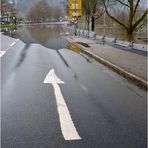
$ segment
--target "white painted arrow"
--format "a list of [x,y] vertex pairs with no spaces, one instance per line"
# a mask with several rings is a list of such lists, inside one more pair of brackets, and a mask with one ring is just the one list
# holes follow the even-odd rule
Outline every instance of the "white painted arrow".
[[56,99],[57,107],[59,115],[60,124],[62,133],[65,140],[80,140],[81,138],[78,133],[75,127],[71,117],[67,106],[63,96],[61,92],[60,88],[58,84],[64,84],[64,82],[58,78],[58,77],[55,73],[54,69],[52,69],[47,75],[44,81],[44,83],[49,83],[53,85],[54,89],[54,91]]

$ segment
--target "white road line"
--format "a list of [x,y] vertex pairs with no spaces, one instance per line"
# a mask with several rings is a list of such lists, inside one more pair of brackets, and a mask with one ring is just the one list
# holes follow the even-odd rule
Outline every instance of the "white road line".
[[10,46],[12,47],[16,42],[13,42]]
[[9,49],[9,48],[15,45],[20,39],[16,39],[16,41],[9,45],[9,47],[7,47],[4,51],[0,51],[4,53],[2,55],[1,53],[1,58]]
[[9,46],[6,50],[5,48],[6,53],[8,49],[16,44],[20,39],[16,39],[16,41],[9,45]]
[[5,53],[5,51],[0,51],[0,57],[2,57]]
[[60,124],[62,133],[65,140],[80,140],[81,138],[78,133],[73,122],[71,117],[67,106],[63,96],[61,92],[60,88],[58,84],[64,84],[64,82],[59,79],[61,78],[58,78],[54,71],[54,69],[52,69],[47,75],[44,81],[44,83],[51,83],[53,85],[54,89],[54,91],[56,99],[57,107],[59,115]]

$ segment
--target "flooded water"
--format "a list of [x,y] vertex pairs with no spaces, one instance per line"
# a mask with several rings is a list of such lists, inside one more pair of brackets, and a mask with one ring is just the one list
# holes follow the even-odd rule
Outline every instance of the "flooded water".
[[28,45],[28,44],[35,43],[40,44],[48,48],[53,49],[59,49],[66,48],[67,46],[67,42],[62,38],[62,34],[64,31],[64,27],[61,25],[25,25],[27,26],[23,25],[25,26],[10,28],[2,28],[2,32],[5,32],[2,34],[7,35],[15,38],[19,38],[22,41]]
[[[102,36],[110,37],[113,38],[118,37],[116,38],[124,41],[133,41],[140,44],[147,44],[147,31],[143,32],[135,32],[134,31],[133,36],[129,36],[127,35],[125,30],[123,28],[114,26],[115,25],[108,27],[110,26],[105,26],[97,24],[95,27],[95,31],[97,35]],[[82,22],[78,24],[78,27],[82,29],[86,29],[86,24],[85,26],[84,22]],[[144,38],[145,40],[140,39],[140,38]]]
[[[47,25],[26,25],[18,27],[2,28],[1,29],[2,32],[4,32],[4,34],[15,38],[18,38],[27,44],[36,43],[40,44],[48,48],[55,49],[67,48],[67,43],[62,37],[62,35],[65,30],[63,25],[49,25],[45,24]],[[101,36],[105,36],[114,38],[117,37],[118,39],[125,40],[129,40],[133,41],[137,43],[143,44],[147,44],[148,43],[144,41],[137,38],[141,37],[147,37],[146,33],[144,34],[137,33],[132,36],[134,37],[129,39],[126,33],[122,30],[118,28],[106,27],[96,27],[96,33]]]
[[101,36],[105,36],[104,35],[108,37],[114,38],[116,37],[121,40],[128,41],[133,41],[140,44],[146,44],[147,42],[140,39],[138,38],[147,38],[147,34],[145,33],[140,33],[136,32],[138,33],[133,33],[133,36],[128,36],[125,31],[126,30],[120,29],[122,28],[108,27],[96,27],[96,33]]

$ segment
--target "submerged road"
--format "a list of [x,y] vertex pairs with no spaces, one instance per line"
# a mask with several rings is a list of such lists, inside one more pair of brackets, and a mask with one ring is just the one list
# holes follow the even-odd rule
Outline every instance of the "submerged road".
[[[147,144],[146,121],[146,115],[147,109],[146,102],[146,93],[131,84],[126,80],[117,74],[113,72],[104,66],[85,56],[74,52],[66,48],[55,50],[50,49],[38,43],[33,43],[27,44],[19,40],[1,57],[1,78],[2,86],[1,110],[2,148],[146,148]],[[15,39],[9,38],[10,44]],[[1,47],[5,48],[6,44]]]

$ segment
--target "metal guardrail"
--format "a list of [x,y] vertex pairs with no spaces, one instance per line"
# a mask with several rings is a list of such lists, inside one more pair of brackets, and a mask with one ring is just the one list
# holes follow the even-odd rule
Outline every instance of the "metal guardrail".
[[135,42],[131,42],[119,40],[118,41],[117,37],[113,38],[108,38],[110,37],[96,35],[96,33],[91,31],[79,29],[77,29],[77,35],[83,37],[89,38],[95,40],[97,44],[98,43],[100,42],[104,43],[106,42],[111,43],[115,45],[117,45],[128,48],[133,49],[139,50],[147,52],[148,51],[147,46],[148,45],[133,43]]

